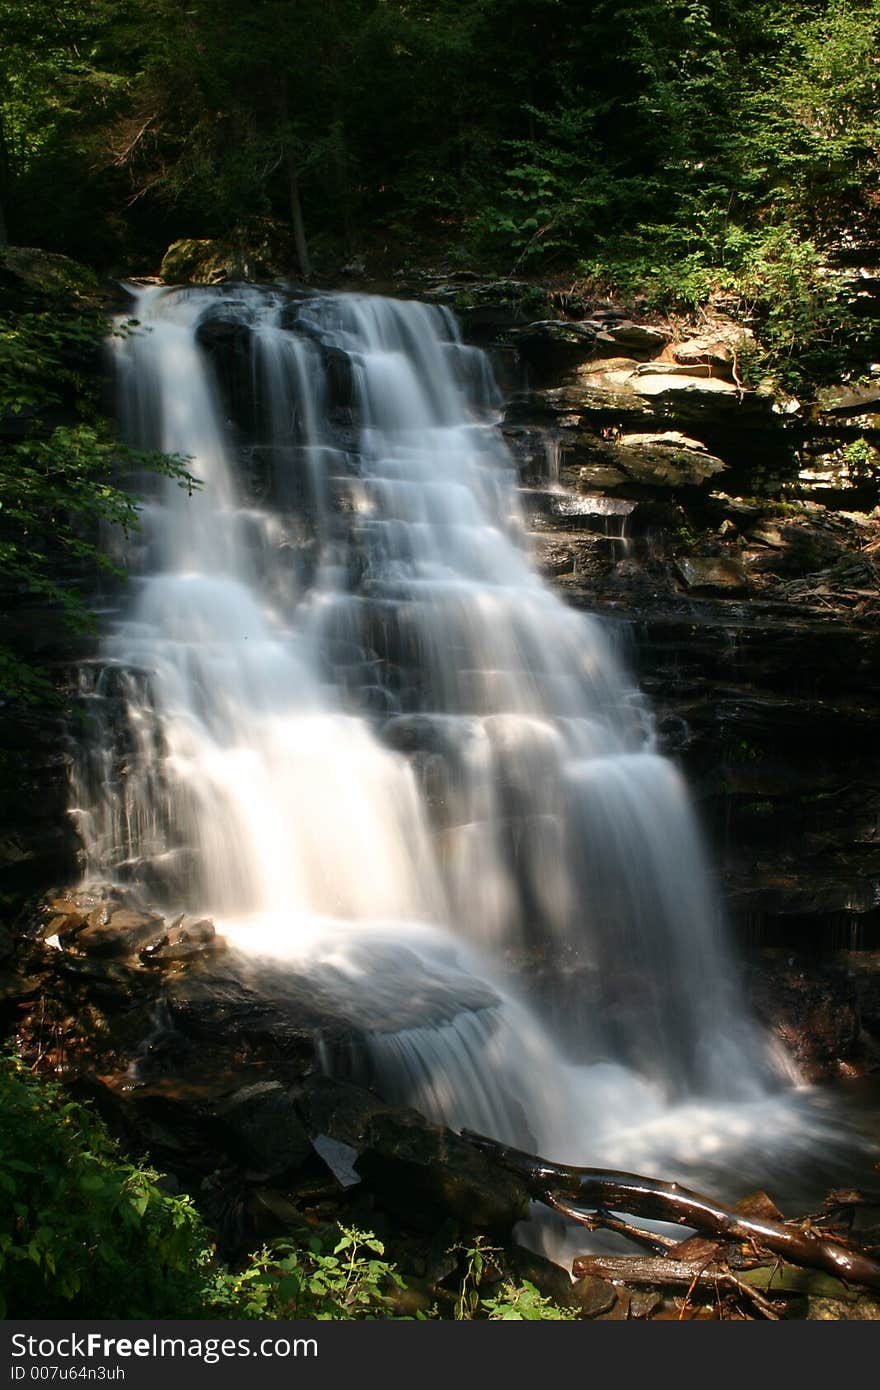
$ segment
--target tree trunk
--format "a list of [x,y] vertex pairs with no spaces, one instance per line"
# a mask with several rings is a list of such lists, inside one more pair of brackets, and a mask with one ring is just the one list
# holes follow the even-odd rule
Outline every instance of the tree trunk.
[[288,145],[285,156],[288,179],[290,211],[297,257],[300,273],[304,279],[309,280],[311,273],[311,268],[300,196],[297,163],[292,148]]
[[302,278],[308,280],[312,274],[301,201],[297,161],[294,149],[289,107],[287,76],[282,74],[278,89],[278,108],[282,129],[282,147],[284,164],[287,173],[290,216],[299,271]]

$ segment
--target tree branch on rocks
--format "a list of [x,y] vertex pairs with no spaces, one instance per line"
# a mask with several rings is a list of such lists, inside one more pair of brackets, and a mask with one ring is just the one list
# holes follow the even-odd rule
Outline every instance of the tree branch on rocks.
[[[880,1290],[880,1264],[853,1246],[829,1239],[799,1225],[746,1214],[678,1184],[613,1170],[563,1166],[465,1130],[461,1135],[501,1166],[519,1177],[533,1198],[559,1208],[560,1201],[574,1203],[565,1213],[580,1220],[576,1206],[604,1212],[620,1212],[685,1226],[711,1237],[748,1243],[753,1250],[763,1249],[803,1267],[818,1269],[846,1283],[855,1283]],[[651,1264],[662,1267],[667,1259],[659,1256]],[[696,1272],[691,1264],[689,1278]]]

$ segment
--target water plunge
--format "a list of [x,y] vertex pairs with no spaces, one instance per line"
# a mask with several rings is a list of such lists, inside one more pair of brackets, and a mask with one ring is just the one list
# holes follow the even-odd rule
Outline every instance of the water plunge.
[[[358,1034],[349,1050],[325,1049],[325,1062],[453,1126],[466,1125],[561,1160],[680,1168],[689,1160],[792,1139],[796,1107],[781,1103],[769,1048],[744,1012],[688,795],[674,766],[655,751],[651,715],[600,622],[569,609],[531,570],[512,464],[496,427],[500,405],[487,356],[461,342],[452,315],[436,307],[365,296],[149,289],[137,291],[137,329],[113,340],[123,428],[132,443],[187,455],[204,488],[194,495],[167,481],[145,507],[128,607],[106,634],[97,674],[85,684],[94,719],[77,768],[76,797],[90,880],[136,883],[152,901],[209,914],[242,954],[309,977]],[[540,972],[547,985],[528,1000],[524,983]]]

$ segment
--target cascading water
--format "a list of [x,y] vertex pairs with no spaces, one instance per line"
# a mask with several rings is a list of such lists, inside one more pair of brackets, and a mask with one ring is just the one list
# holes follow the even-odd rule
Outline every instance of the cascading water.
[[[766,1047],[741,1008],[692,811],[677,770],[655,750],[650,715],[599,622],[568,609],[531,571],[511,463],[496,427],[499,402],[486,356],[461,342],[451,315],[437,308],[374,297],[238,290],[138,290],[136,330],[114,341],[124,429],[133,443],[186,455],[204,488],[193,497],[169,482],[145,509],[140,562],[129,609],[109,630],[89,693],[96,720],[77,772],[78,811],[91,880],[135,882],[151,900],[208,913],[242,953],[309,974],[364,1040],[348,1054],[326,1057],[434,1117],[571,1161],[648,1161],[673,1151],[682,1162],[696,1134],[722,1148],[781,1123]],[[547,961],[551,979],[577,960],[580,1001],[534,1008],[509,984],[512,963]],[[221,382],[207,347],[226,335]]]

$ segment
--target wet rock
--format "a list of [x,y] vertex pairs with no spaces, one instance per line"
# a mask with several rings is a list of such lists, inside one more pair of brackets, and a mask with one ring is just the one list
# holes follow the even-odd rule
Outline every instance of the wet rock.
[[533,489],[520,491],[520,501],[528,519],[537,527],[550,523],[556,528],[568,531],[587,531],[605,535],[614,529],[619,536],[621,525],[633,514],[638,504],[630,499],[608,497],[581,487],[576,495],[562,491]]
[[871,1295],[862,1295],[853,1302],[822,1297],[809,1297],[807,1317],[811,1320],[880,1320],[880,1300]]
[[248,1168],[270,1178],[277,1178],[302,1166],[311,1153],[311,1143],[298,1111],[294,1096],[278,1081],[262,1081],[242,1088],[223,1105],[218,1115],[221,1126],[238,1152],[239,1160]]
[[532,557],[539,570],[545,575],[555,577],[571,572],[574,568],[575,558],[573,548],[551,537],[535,536],[532,547]]
[[764,951],[754,957],[749,966],[748,981],[749,996],[757,1017],[774,1031],[796,1064],[803,1081],[814,1082],[828,1076],[846,1074],[842,1069],[851,1061],[864,1061],[864,1040],[861,1035],[860,985],[845,960],[831,961],[777,949]]
[[701,595],[730,594],[740,594],[748,591],[748,577],[742,565],[735,560],[726,557],[710,558],[687,557],[677,560],[676,567],[688,590],[693,593]]
[[594,1276],[584,1276],[571,1283],[571,1294],[573,1305],[579,1308],[581,1316],[588,1319],[598,1317],[612,1310],[617,1300],[617,1291],[610,1282]]
[[141,952],[141,957],[146,964],[161,965],[178,964],[226,949],[225,939],[217,937],[213,922],[208,919],[187,919],[182,916],[159,942]]
[[163,937],[165,928],[164,919],[156,914],[123,908],[109,913],[103,905],[90,913],[86,926],[77,932],[74,938],[74,944],[77,951],[103,956],[122,957],[131,955],[152,943],[156,943]]
[[204,313],[196,331],[196,337],[203,348],[210,352],[240,351],[245,357],[249,355],[251,343],[251,326],[240,301],[229,299],[218,299],[217,303]]
[[661,1305],[663,1301],[663,1296],[658,1290],[637,1290],[630,1293],[629,1314],[629,1319],[648,1319]]
[[307,1077],[296,1101],[306,1130],[312,1136],[323,1134],[359,1150],[363,1147],[369,1124],[375,1115],[388,1112],[390,1107],[375,1093],[348,1081],[321,1075],[314,1075]]
[[327,407],[331,414],[337,413],[348,419],[356,404],[356,393],[352,359],[348,352],[324,343],[322,349],[326,389],[328,394]]
[[420,1228],[432,1230],[441,1216],[450,1216],[473,1229],[507,1231],[527,1214],[529,1195],[513,1176],[502,1173],[472,1146],[449,1130],[429,1123],[413,1111],[388,1111],[374,1115],[367,1126],[363,1148],[356,1166],[363,1179],[385,1207]]
[[[533,1284],[541,1294],[563,1307],[578,1308],[582,1306],[568,1271],[549,1259],[524,1247],[517,1247],[512,1254],[512,1271],[517,1283],[527,1281]],[[611,1302],[605,1302],[600,1311],[607,1311],[613,1301],[613,1289]]]
[[62,945],[68,944],[87,924],[89,911],[94,910],[94,904],[87,905],[70,898],[52,899],[44,908],[44,922],[41,930],[44,938],[57,936]]

